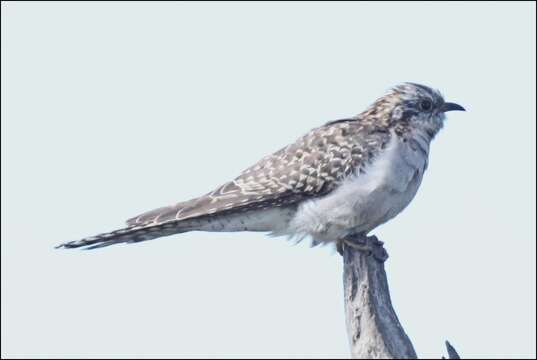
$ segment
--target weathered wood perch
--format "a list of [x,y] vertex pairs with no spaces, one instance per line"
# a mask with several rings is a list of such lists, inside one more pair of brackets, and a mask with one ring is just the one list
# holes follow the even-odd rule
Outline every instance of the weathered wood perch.
[[[389,257],[382,244],[376,237],[372,236],[367,238],[359,237],[348,239],[357,244],[356,248],[348,244],[343,246],[344,272],[343,276],[345,305],[346,323],[352,358],[385,359],[416,359],[417,355],[412,344],[403,329],[392,306],[384,265],[384,261]],[[446,341],[449,359],[455,359],[459,358],[454,348]],[[366,246],[371,251],[358,250],[358,248]]]

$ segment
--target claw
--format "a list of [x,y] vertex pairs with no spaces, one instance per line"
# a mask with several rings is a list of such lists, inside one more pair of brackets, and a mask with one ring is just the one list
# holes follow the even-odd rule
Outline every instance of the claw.
[[381,262],[385,262],[389,257],[387,252],[383,246],[384,243],[378,240],[377,236],[372,236],[368,237],[364,235],[354,234],[345,237],[337,241],[336,247],[338,252],[343,256],[344,248],[347,246],[362,252],[368,255],[372,255],[377,260]]
[[343,256],[344,250],[344,244],[342,239],[336,241],[336,249],[338,253],[342,256]]

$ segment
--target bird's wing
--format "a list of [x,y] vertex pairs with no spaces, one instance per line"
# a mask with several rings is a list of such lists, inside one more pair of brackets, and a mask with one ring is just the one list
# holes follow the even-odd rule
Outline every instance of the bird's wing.
[[339,182],[352,172],[363,167],[375,155],[371,149],[378,148],[377,142],[387,141],[381,134],[369,134],[356,118],[328,123],[311,131],[292,144],[264,158],[240,174],[237,178],[198,198],[146,212],[127,221],[128,225],[147,225],[187,219],[205,215],[270,207],[291,205],[301,200],[326,194],[335,188]]

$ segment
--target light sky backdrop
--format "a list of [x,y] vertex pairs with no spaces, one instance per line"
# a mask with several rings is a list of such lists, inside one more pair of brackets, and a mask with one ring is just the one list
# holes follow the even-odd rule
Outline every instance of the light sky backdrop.
[[392,86],[408,80],[438,88],[448,100],[462,104],[468,112],[449,113],[445,127],[432,144],[429,167],[415,200],[397,218],[375,230],[390,255],[386,267],[394,307],[419,356],[440,358],[445,352],[443,341],[449,339],[463,357],[535,357],[535,122],[535,2],[483,3],[62,3],[1,2],[1,111],[2,141],[1,262],[2,274],[1,323],[2,357],[350,357],[343,311],[342,258],[328,247],[309,249],[307,242],[297,245],[259,233],[188,233],[134,245],[121,245],[94,251],[54,250],[56,244],[121,227],[126,219],[144,211],[200,195],[233,178],[263,156],[278,149],[325,122],[357,114]]

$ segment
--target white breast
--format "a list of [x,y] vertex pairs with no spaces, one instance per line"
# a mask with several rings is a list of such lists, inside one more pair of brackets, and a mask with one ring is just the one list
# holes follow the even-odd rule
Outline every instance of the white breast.
[[392,139],[386,148],[362,174],[355,174],[346,179],[336,190],[324,197],[308,201],[302,204],[289,224],[288,234],[303,237],[310,234],[316,242],[337,240],[351,232],[366,233],[400,213],[412,200],[421,182],[423,174],[426,168],[429,148],[429,140],[419,134],[412,139],[404,142],[392,133]]

